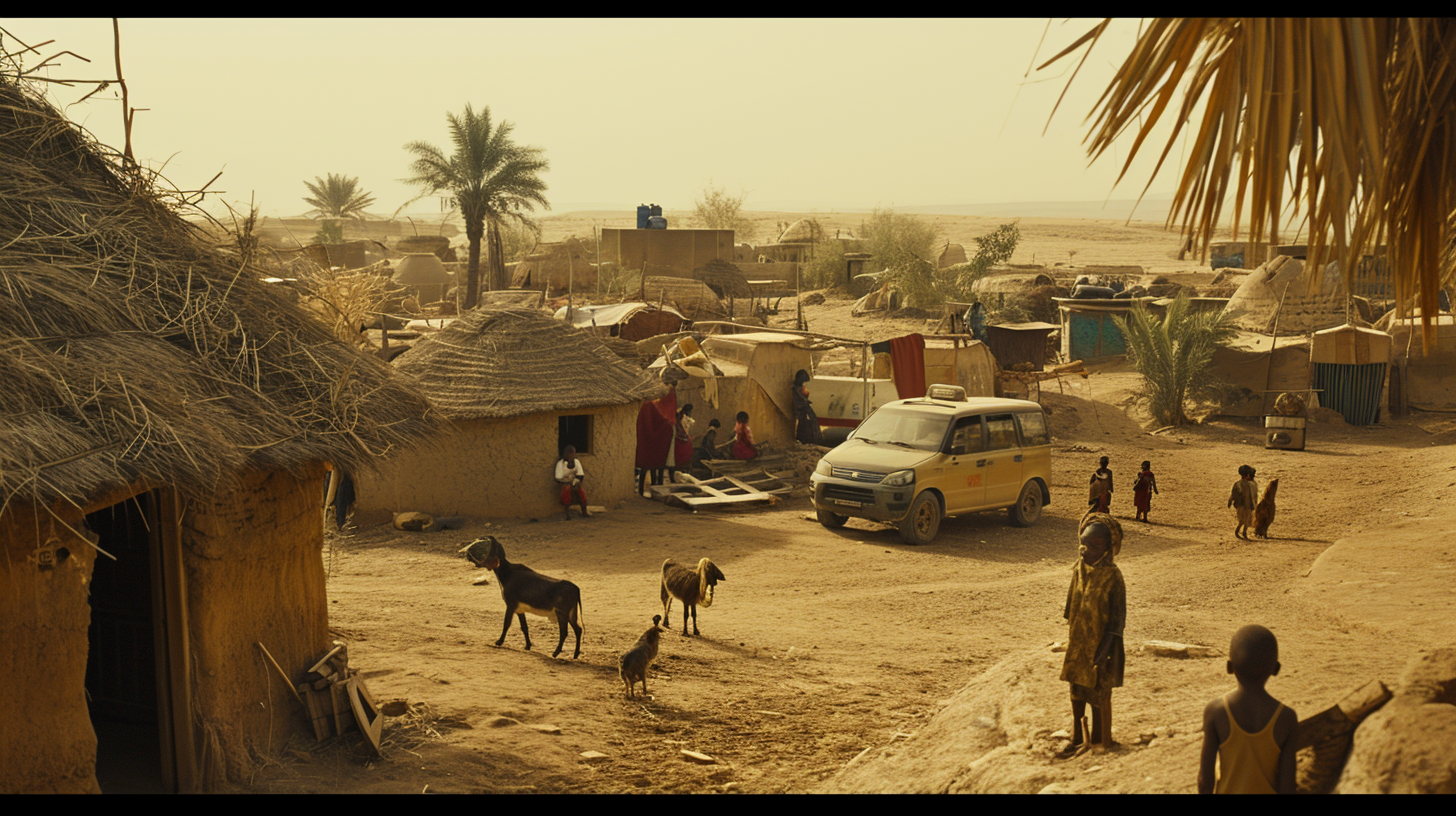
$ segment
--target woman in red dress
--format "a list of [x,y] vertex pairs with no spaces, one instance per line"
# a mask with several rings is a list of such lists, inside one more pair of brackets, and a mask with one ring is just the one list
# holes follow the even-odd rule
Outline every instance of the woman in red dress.
[[1137,513],[1137,520],[1148,522],[1147,516],[1150,509],[1150,503],[1151,495],[1158,492],[1155,477],[1150,468],[1150,461],[1144,461],[1141,465],[1141,469],[1136,480],[1134,490],[1134,502]]

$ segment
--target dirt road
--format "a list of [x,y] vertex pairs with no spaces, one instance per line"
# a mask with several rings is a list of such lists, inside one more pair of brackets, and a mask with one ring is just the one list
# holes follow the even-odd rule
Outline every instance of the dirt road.
[[[677,791],[803,792],[825,789],[945,789],[904,778],[880,779],[870,758],[909,744],[952,699],[985,706],[997,737],[982,748],[1007,754],[998,772],[962,789],[1026,791],[1054,782],[1070,789],[1172,792],[1193,790],[1201,706],[1230,685],[1221,659],[1175,660],[1141,655],[1137,645],[1156,638],[1226,648],[1230,633],[1247,622],[1264,623],[1280,637],[1284,669],[1270,691],[1302,713],[1314,713],[1354,686],[1376,677],[1392,681],[1411,654],[1450,636],[1435,610],[1452,608],[1453,547],[1432,537],[1407,559],[1382,530],[1395,521],[1423,530],[1452,528],[1456,473],[1448,456],[1455,422],[1433,418],[1370,429],[1315,426],[1303,453],[1265,450],[1255,425],[1221,422],[1149,436],[1124,406],[1135,375],[1113,372],[1092,377],[1098,401],[1048,392],[1054,438],[1053,502],[1035,528],[1015,529],[1000,512],[947,520],[933,545],[910,548],[889,529],[858,520],[833,533],[808,520],[806,499],[759,511],[690,513],[640,499],[591,520],[482,523],[457,532],[414,535],[376,527],[328,542],[330,617],[377,698],[409,700],[413,713],[385,724],[385,759],[369,762],[353,742],[293,746],[260,769],[249,790],[331,792],[578,792]],[[1124,747],[1107,757],[1056,763],[1054,731],[1070,724],[1059,658],[1047,647],[1066,636],[1061,614],[1087,478],[1099,455],[1109,455],[1119,483],[1112,507],[1128,532],[1120,560],[1129,594],[1127,684],[1114,695],[1114,736]],[[484,533],[502,540],[509,558],[582,587],[585,627],[581,660],[553,659],[554,624],[532,617],[529,653],[516,625],[498,648],[503,605],[496,586],[471,586],[480,574],[455,551]],[[649,679],[650,699],[626,700],[615,662],[661,610],[657,583],[664,558],[690,562],[710,556],[727,576],[712,607],[699,611],[700,638],[681,637],[678,608]],[[1224,502],[1238,464],[1281,479],[1279,514],[1268,541],[1238,541]],[[1309,580],[1317,559],[1342,537],[1377,547],[1387,592],[1340,587],[1363,569],[1362,547],[1345,545]],[[1161,488],[1147,525],[1132,520],[1131,477],[1142,459],[1151,459]],[[1175,735],[1141,746],[1138,737],[1171,727]],[[1362,615],[1359,599],[1380,598],[1378,614]],[[683,749],[711,755],[713,765],[687,761]]]

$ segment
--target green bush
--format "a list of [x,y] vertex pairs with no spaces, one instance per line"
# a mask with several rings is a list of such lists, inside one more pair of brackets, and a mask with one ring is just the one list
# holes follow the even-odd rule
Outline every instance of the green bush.
[[1187,294],[1180,293],[1162,318],[1154,317],[1139,300],[1126,318],[1113,316],[1126,341],[1128,361],[1143,378],[1141,395],[1147,399],[1151,414],[1162,425],[1179,425],[1191,423],[1184,408],[1189,399],[1216,397],[1223,388],[1210,369],[1213,353],[1235,333],[1230,320],[1223,312],[1193,312]]

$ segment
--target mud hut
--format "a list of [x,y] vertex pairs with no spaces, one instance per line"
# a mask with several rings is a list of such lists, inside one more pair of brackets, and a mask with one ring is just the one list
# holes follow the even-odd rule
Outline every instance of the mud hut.
[[402,453],[383,464],[382,473],[359,479],[356,517],[361,523],[388,518],[391,512],[416,511],[432,514],[492,517],[532,517],[561,512],[552,472],[561,449],[570,443],[578,450],[588,478],[584,486],[592,504],[610,505],[632,495],[636,419],[640,401],[660,396],[665,388],[605,346],[599,338],[535,310],[481,308],[462,316],[400,357],[396,365],[456,427],[437,448]]
[[962,264],[968,263],[969,259],[963,245],[948,242],[937,259],[937,269],[943,269]]
[[92,792],[109,789],[118,772],[126,790],[202,790],[247,778],[255,756],[307,729],[307,718],[257,648],[262,642],[294,681],[330,647],[320,506],[327,463],[358,473],[377,456],[429,433],[428,405],[381,362],[347,347],[262,278],[247,249],[221,248],[205,240],[135,164],[91,140],[32,89],[0,74],[0,234],[25,239],[0,241],[0,522],[0,640],[0,680],[6,691],[6,715],[0,722],[0,792]]
[[1238,329],[1265,334],[1306,334],[1323,329],[1336,327],[1345,323],[1347,299],[1345,286],[1337,265],[1331,263],[1312,277],[1306,273],[1304,260],[1280,254],[1247,275],[1230,298],[1224,310]]

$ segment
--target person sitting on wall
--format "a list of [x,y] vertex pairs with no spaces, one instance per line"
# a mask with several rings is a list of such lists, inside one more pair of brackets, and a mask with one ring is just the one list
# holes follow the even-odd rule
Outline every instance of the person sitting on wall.
[[573,498],[578,502],[583,517],[590,517],[584,492],[581,485],[585,477],[583,466],[577,457],[574,446],[569,445],[564,448],[562,457],[555,465],[555,480],[560,486],[560,500],[564,508],[565,519],[571,519],[570,511]]

